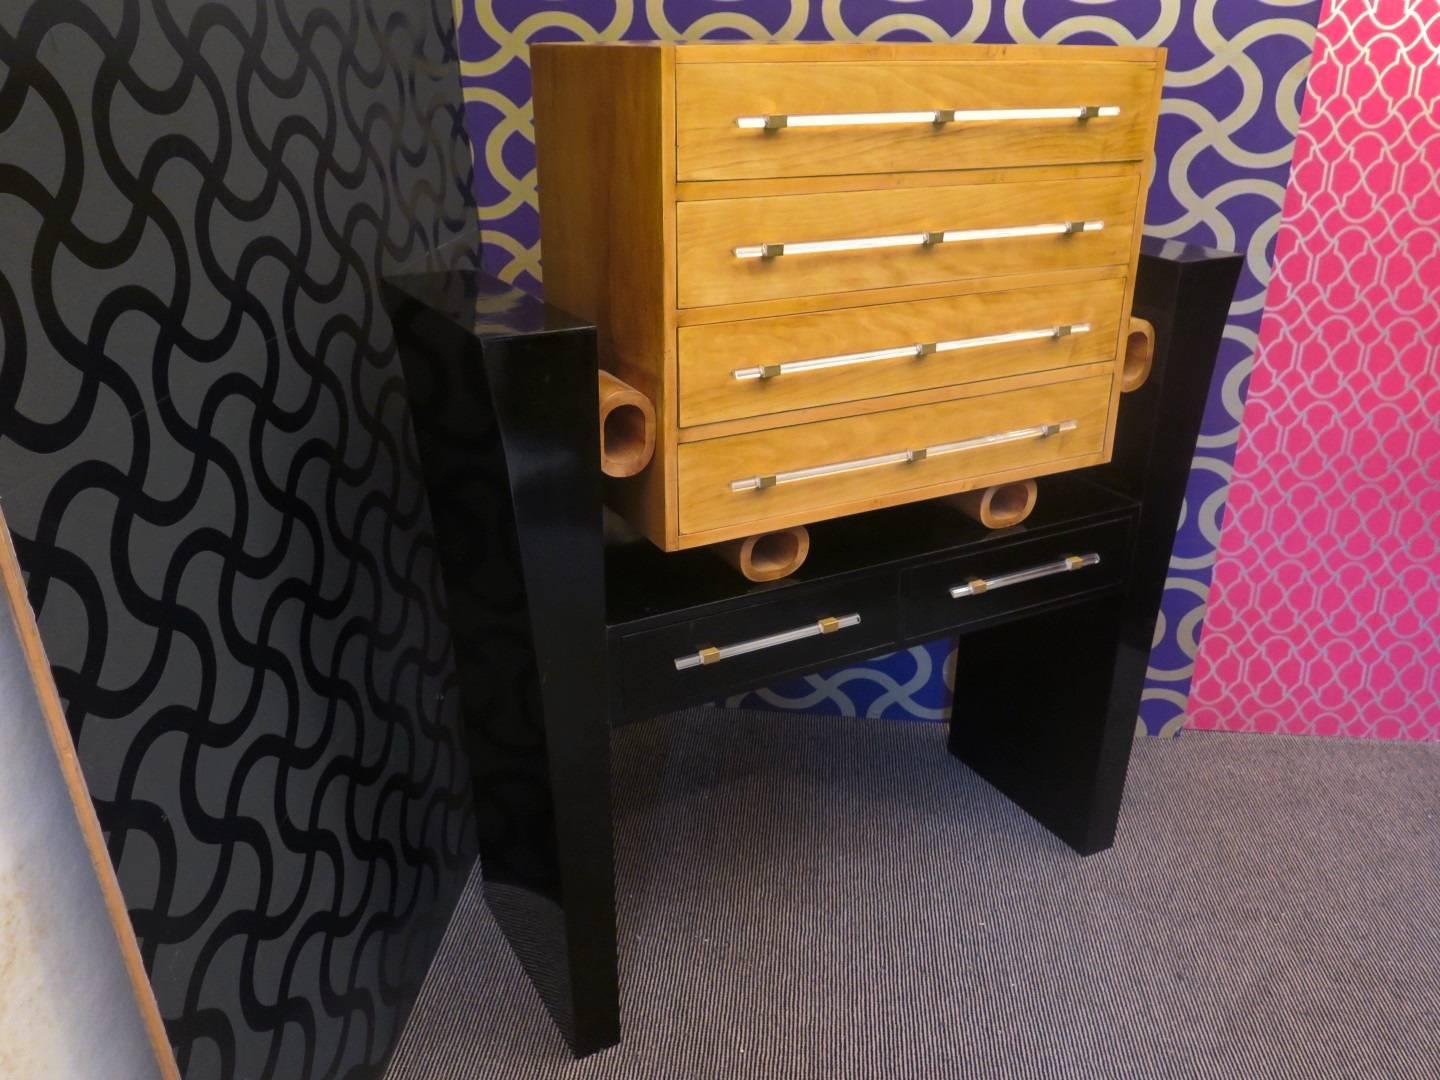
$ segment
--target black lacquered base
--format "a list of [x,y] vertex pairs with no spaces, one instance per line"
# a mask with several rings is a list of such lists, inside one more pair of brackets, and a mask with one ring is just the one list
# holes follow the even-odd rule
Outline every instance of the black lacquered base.
[[1114,460],[1107,466],[1044,478],[1036,512],[1019,527],[991,532],[940,502],[920,503],[811,525],[812,556],[792,578],[752,585],[704,551],[663,554],[641,540],[601,536],[594,330],[489,279],[469,273],[418,275],[390,283],[450,609],[473,758],[487,899],[507,937],[577,1055],[615,1043],[619,1033],[608,726],[943,636],[961,638],[949,749],[1082,855],[1112,845],[1151,639],[1194,447],[1240,257],[1146,240],[1137,281],[1136,314],[1155,323],[1158,347],[1149,383],[1122,400]]

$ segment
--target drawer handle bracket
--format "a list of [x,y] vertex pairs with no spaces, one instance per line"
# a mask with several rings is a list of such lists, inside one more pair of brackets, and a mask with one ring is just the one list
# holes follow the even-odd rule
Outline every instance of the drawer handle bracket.
[[833,634],[847,628],[859,625],[862,621],[859,612],[836,617],[827,616],[793,629],[720,647],[704,646],[694,653],[675,658],[673,662],[676,670],[687,670],[692,668],[711,665],[730,658],[818,636]]
[[772,474],[765,474],[731,481],[730,488],[732,492],[767,490],[779,485],[894,464],[918,464],[930,458],[1019,441],[1046,439],[1078,428],[1079,420],[1069,419],[1064,421],[1011,430],[953,442],[897,451],[865,458],[838,462]]
[[906,112],[804,114],[767,114],[737,117],[734,124],[741,129],[775,132],[788,128],[863,126],[906,124],[934,124],[968,123],[1066,119],[1082,122],[1101,117],[1115,117],[1121,114],[1120,106],[1085,105],[1080,106],[1000,109],[936,109]]
[[1055,561],[1026,569],[990,578],[972,578],[964,584],[951,587],[948,591],[952,599],[981,595],[993,590],[1076,570],[1100,564],[1100,554],[1091,552],[1083,555],[1071,555]]
[[732,370],[732,377],[738,381],[769,380],[784,375],[870,363],[890,359],[920,359],[940,353],[1029,341],[1054,340],[1091,331],[1090,323],[1071,323],[1052,327],[965,338],[922,343],[780,363],[771,363]]

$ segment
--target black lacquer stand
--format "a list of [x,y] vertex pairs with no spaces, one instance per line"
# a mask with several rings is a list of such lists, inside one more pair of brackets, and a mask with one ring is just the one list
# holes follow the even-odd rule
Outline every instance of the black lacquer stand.
[[[1038,508],[1022,526],[992,533],[940,503],[921,503],[814,524],[810,559],[790,579],[754,586],[704,551],[663,554],[643,540],[602,535],[594,329],[488,277],[463,271],[410,275],[387,282],[386,296],[399,337],[450,611],[474,776],[487,902],[577,1056],[619,1041],[614,879],[609,787],[609,726],[946,635],[960,636],[950,751],[1083,855],[1112,844],[1153,629],[1214,364],[1241,260],[1235,255],[1147,239],[1142,252],[1134,311],[1156,325],[1156,360],[1148,383],[1121,401],[1114,459],[1109,465],[1043,479]],[[846,627],[700,665],[684,661],[706,646],[734,645],[849,615]],[[955,599],[951,587],[1059,565],[1079,555],[1099,555],[1099,561]]]

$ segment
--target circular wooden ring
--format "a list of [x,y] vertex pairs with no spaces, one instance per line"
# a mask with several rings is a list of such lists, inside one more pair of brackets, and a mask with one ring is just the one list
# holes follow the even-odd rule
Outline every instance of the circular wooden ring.
[[655,442],[655,415],[653,406],[647,397],[610,373],[602,370],[599,374],[599,400],[601,447],[601,467],[605,475],[622,478],[636,475],[645,469],[653,457]]
[[991,529],[1009,528],[1021,523],[1030,515],[1036,503],[1038,490],[1034,478],[962,493],[951,497],[952,504],[974,520]]
[[781,579],[793,573],[803,564],[809,553],[810,543],[808,529],[802,525],[763,533],[715,545],[714,551],[736,568],[751,582],[763,582]]
[[1129,323],[1121,381],[1121,392],[1129,392],[1137,389],[1145,383],[1151,373],[1155,344],[1155,332],[1152,324],[1146,320],[1132,317]]

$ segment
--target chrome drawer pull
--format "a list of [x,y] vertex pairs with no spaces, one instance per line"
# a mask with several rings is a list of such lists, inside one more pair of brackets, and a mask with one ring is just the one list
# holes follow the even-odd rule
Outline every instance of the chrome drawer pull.
[[978,595],[1001,588],[1096,565],[1101,561],[1098,552],[1075,556],[1068,556],[1054,562],[990,578],[973,578],[963,585],[951,587],[949,593],[952,599]]
[[832,240],[796,242],[769,242],[732,248],[734,256],[742,259],[775,258],[787,255],[825,253],[901,247],[934,247],[941,244],[987,240],[1047,236],[1070,236],[1078,233],[1102,231],[1105,226],[1104,220],[1077,220],[1071,221],[996,228],[936,231]]
[[770,114],[736,117],[735,125],[741,129],[773,131],[789,128],[886,125],[895,124],[936,124],[1057,119],[1072,119],[1083,122],[1094,118],[1119,116],[1122,110],[1117,106],[1071,106],[1054,108],[982,109],[966,110],[942,109],[902,112],[813,114]]
[[894,464],[917,463],[933,457],[1013,442],[1048,438],[1078,428],[1078,420],[1070,419],[1061,422],[1034,426],[921,448],[907,449],[871,457],[740,479],[731,482],[730,489],[734,492],[767,490],[778,485]]
[[854,613],[837,617],[825,617],[802,627],[722,647],[707,646],[690,655],[679,657],[674,660],[676,670],[685,670],[696,667],[705,666],[734,657],[813,637],[832,633],[861,624],[861,614]]
[[738,369],[732,372],[733,378],[740,381],[767,380],[782,375],[840,367],[898,358],[921,358],[935,353],[976,348],[1009,343],[1048,339],[1058,340],[1064,337],[1090,331],[1092,326],[1086,322],[1060,325],[1044,329],[1018,331],[992,335],[911,345]]

